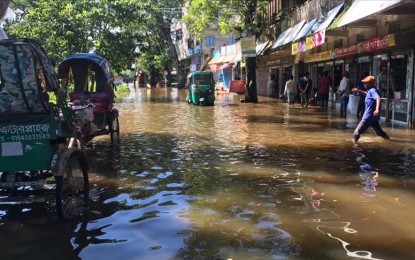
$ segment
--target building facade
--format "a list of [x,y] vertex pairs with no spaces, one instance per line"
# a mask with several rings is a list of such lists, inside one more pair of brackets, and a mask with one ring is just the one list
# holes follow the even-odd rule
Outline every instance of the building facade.
[[[415,110],[414,71],[415,33],[415,20],[412,16],[415,12],[415,2],[410,0],[344,1],[313,0],[301,4],[282,17],[277,26],[269,25],[280,28],[276,38],[268,52],[258,58],[257,80],[259,95],[278,96],[283,92],[285,82],[291,73],[297,78],[302,73],[309,72],[314,86],[317,86],[319,72],[327,71],[332,80],[334,92],[340,83],[342,71],[349,71],[352,85],[356,87],[362,77],[367,74],[375,76],[378,80],[377,85],[382,97],[382,117],[386,120],[413,128],[415,123],[415,118],[413,114]],[[354,113],[357,105],[357,98],[351,96],[349,108]],[[332,94],[332,103],[334,108],[335,98]],[[282,8],[274,13],[284,11]],[[276,78],[277,84],[273,83]]]
[[[235,43],[234,37],[230,35],[223,35],[219,33],[217,25],[213,24],[210,28],[204,31],[205,36],[201,39],[196,39],[188,30],[185,23],[181,21],[176,21],[178,22],[172,25],[172,33],[175,40],[175,44],[179,59],[179,60],[186,73],[201,70],[205,70],[208,62],[212,59],[213,53],[215,50],[220,51],[222,46],[223,46]],[[188,3],[186,3],[182,10],[183,15],[187,15]]]

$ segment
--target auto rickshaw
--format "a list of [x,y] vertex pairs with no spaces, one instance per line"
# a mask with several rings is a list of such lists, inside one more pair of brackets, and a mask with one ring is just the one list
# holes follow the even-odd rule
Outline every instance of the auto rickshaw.
[[214,106],[215,95],[214,88],[215,82],[213,73],[209,71],[199,71],[188,74],[187,83],[189,90],[188,94],[187,101],[196,105],[210,106]]
[[[46,196],[55,194],[56,211],[61,219],[72,218],[81,215],[87,203],[89,190],[88,169],[87,160],[79,145],[79,139],[81,135],[74,123],[75,115],[68,107],[64,91],[59,86],[58,79],[53,67],[53,63],[44,50],[37,42],[29,39],[5,39],[0,41],[0,197],[0,209],[3,202],[15,201],[21,201],[23,197],[30,198],[35,201],[41,194]],[[69,148],[68,143],[73,143]]]
[[119,126],[119,111],[113,106],[115,97],[114,90],[114,76],[110,65],[108,61],[100,55],[92,53],[77,53],[66,58],[59,64],[58,75],[62,85],[69,93],[70,106],[74,110],[77,117],[77,125],[81,128],[83,145],[91,142],[94,137],[102,135],[110,135],[111,143],[119,142],[120,127]]

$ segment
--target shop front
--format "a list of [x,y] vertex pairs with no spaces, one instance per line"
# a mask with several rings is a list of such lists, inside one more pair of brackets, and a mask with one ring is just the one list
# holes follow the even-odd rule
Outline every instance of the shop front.
[[411,110],[411,101],[413,90],[412,78],[413,76],[413,50],[407,49],[401,50],[394,50],[390,52],[376,55],[373,56],[373,75],[377,75],[377,86],[381,94],[382,100],[382,116],[389,119],[393,122],[408,124],[412,118],[409,117]]
[[257,78],[258,94],[264,96],[268,96],[276,98],[279,98],[284,91],[285,83],[287,79],[293,72],[294,56],[291,56],[289,50],[287,49],[273,52],[266,56],[259,57],[258,59]]
[[[413,80],[414,62],[413,64],[414,52],[413,48],[398,43],[405,38],[401,35],[389,34],[383,36],[370,39],[351,46],[334,49],[332,56],[334,60],[334,71],[335,75],[339,72],[341,68],[350,72],[350,79],[353,86],[357,86],[361,79],[368,75],[373,75],[376,79],[376,85],[382,98],[382,104],[381,117],[387,120],[395,123],[410,124],[412,119],[410,116],[413,104]],[[335,76],[334,85],[336,86],[336,78],[340,78]],[[353,113],[355,108],[351,107]]]

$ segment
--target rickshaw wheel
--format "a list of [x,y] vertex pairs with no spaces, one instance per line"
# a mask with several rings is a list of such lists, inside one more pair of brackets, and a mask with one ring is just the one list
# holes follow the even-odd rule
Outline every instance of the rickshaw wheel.
[[114,144],[115,142],[115,140],[118,144],[120,140],[119,136],[120,132],[119,121],[118,115],[115,115],[111,123],[110,124],[110,130],[111,144]]
[[89,183],[87,170],[87,166],[81,159],[79,154],[73,153],[68,160],[65,167],[64,176],[55,176],[56,182],[56,207],[58,215],[60,219],[72,219],[82,214],[86,208],[89,192]]

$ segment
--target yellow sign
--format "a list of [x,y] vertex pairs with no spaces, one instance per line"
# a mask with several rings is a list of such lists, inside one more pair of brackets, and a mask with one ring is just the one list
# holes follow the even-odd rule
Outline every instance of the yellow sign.
[[292,55],[296,55],[298,52],[298,42],[296,42],[292,44]]
[[314,38],[313,36],[308,36],[306,39],[306,50],[310,50],[314,48],[315,47]]
[[332,58],[332,51],[325,51],[327,52],[315,53],[317,54],[308,55],[304,58],[304,62],[306,63],[315,62],[326,60],[328,60]]

